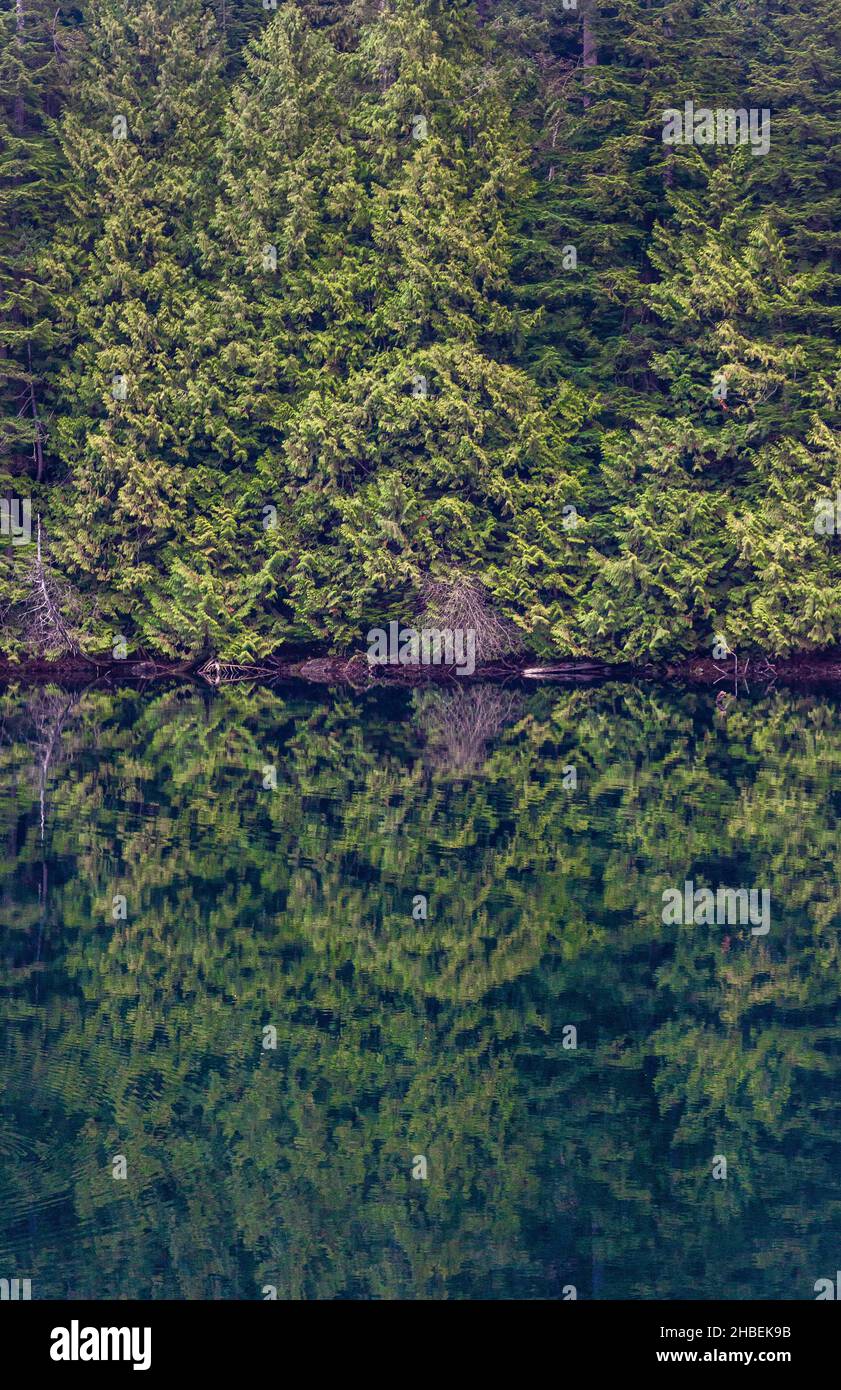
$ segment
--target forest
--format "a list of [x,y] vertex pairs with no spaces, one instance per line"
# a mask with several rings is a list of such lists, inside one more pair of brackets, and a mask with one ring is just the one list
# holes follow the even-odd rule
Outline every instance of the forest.
[[0,0],[0,654],[8,660],[104,654],[254,663],[294,645],[345,655],[363,649],[368,628],[455,614],[465,593],[478,597],[507,641],[533,653],[638,665],[721,649],[770,657],[830,653],[841,641],[841,0],[344,0]]

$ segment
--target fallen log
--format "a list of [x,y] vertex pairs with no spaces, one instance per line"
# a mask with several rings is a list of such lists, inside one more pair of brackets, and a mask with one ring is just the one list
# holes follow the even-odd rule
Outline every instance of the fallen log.
[[554,677],[613,675],[617,669],[606,664],[584,661],[570,661],[526,668],[521,673],[524,679],[548,679]]

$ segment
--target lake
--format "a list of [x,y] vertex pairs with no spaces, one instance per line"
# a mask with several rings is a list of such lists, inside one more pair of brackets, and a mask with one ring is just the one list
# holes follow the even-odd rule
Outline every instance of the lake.
[[[31,1278],[33,1298],[253,1299],[702,1298],[814,1299],[816,1280],[835,1277],[841,1254],[841,1014],[839,1010],[841,695],[754,690],[728,696],[622,683],[587,687],[455,684],[446,688],[350,690],[174,683],[137,688],[8,688],[0,696],[2,1083],[0,1090],[0,1277]],[[768,893],[769,925],[664,913],[665,896],[686,888]]]

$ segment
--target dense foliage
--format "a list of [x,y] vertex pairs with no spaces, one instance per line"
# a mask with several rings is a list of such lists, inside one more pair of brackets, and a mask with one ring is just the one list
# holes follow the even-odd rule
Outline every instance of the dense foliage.
[[[709,649],[719,636],[733,649],[781,654],[825,650],[841,642],[841,0],[612,0],[279,0],[82,0],[59,9],[43,0],[0,1],[0,494],[29,501],[42,526],[40,569],[8,535],[0,538],[0,604],[5,652],[112,649],[254,661],[293,641],[358,650],[370,625],[418,616],[427,583],[476,583],[533,650],[638,662]],[[702,107],[770,112],[770,145],[664,143],[663,110]],[[31,630],[33,573],[47,576],[61,623]]]

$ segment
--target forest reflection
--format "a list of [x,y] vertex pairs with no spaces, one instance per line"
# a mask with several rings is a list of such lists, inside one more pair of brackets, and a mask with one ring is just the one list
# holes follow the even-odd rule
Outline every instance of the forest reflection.
[[[3,1077],[0,1098],[0,1276],[31,1277],[33,1298],[316,1298],[670,1298],[813,1298],[817,1279],[834,1276],[841,1236],[841,1023],[839,1019],[839,703],[832,695],[771,692],[716,705],[715,695],[611,685],[585,689],[472,687],[320,693],[231,686],[209,693],[187,684],[149,690],[8,690],[0,696],[0,814],[5,852],[0,893]],[[662,890],[689,880],[770,889],[772,929],[663,925]],[[727,1156],[727,1180],[713,1178],[714,1156]],[[112,1177],[115,1155],[126,1157],[126,1180]],[[427,1159],[427,1180],[412,1177],[417,1155]]]

